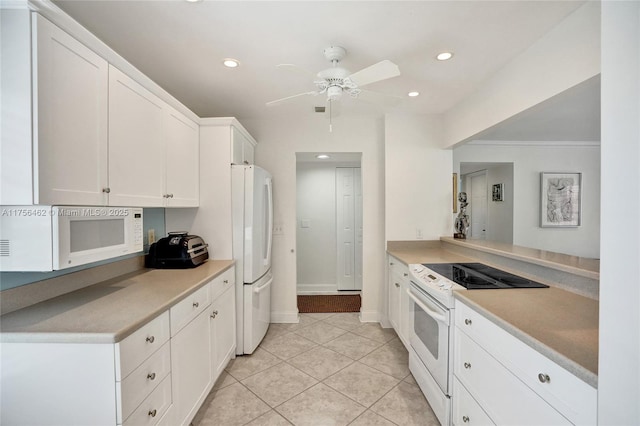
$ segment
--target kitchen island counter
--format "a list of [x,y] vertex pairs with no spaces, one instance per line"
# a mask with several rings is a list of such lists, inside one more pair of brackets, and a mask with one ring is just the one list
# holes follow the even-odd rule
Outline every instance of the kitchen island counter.
[[233,260],[209,260],[203,264],[193,269],[143,269],[44,301],[4,315],[0,317],[0,342],[11,342],[32,343],[37,342],[60,343],[115,343],[120,341],[234,265]]

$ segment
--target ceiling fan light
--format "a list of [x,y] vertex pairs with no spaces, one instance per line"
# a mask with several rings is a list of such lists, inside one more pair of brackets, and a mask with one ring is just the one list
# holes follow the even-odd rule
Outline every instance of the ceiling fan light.
[[420,93],[416,91],[412,91],[407,94],[410,97],[415,97],[419,96]]
[[439,53],[436,57],[437,60],[441,61],[445,61],[450,59],[453,57],[453,53],[449,52],[441,52],[443,53]]
[[238,67],[240,63],[239,62],[238,60],[231,58],[227,58],[223,60],[223,65],[226,67],[230,68],[234,68]]

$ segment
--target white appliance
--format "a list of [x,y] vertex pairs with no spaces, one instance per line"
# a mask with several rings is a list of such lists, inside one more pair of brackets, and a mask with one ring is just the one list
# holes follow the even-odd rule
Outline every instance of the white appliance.
[[236,296],[237,338],[236,355],[251,354],[263,339],[270,324],[271,302],[271,285],[273,280],[271,270],[272,236],[273,221],[272,178],[267,171],[254,165],[232,165],[232,176],[233,256],[236,263]]
[[0,206],[0,271],[47,271],[58,270],[143,251],[143,213],[142,208],[113,207],[44,206],[39,205],[31,206]]

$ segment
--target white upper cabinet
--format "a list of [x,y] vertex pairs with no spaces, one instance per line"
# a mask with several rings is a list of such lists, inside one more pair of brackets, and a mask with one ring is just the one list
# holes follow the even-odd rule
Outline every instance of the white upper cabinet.
[[[92,49],[38,14],[25,9],[3,9],[0,41],[2,45],[2,111],[0,147],[0,205],[102,205],[144,207],[197,207],[199,202],[199,125],[155,94],[162,91],[145,77],[129,70],[136,80],[122,72],[93,50],[97,43],[89,33],[83,33],[79,40],[89,41]],[[122,60],[110,53],[109,59]]]
[[240,131],[236,127],[232,127],[231,143],[232,155],[232,164],[254,164],[254,152],[255,142],[247,137]]
[[37,83],[37,94],[34,109],[34,121],[37,125],[36,139],[38,172],[37,199],[39,204],[106,204],[107,196],[103,191],[107,186],[107,120],[108,88],[107,84],[108,66],[106,61],[44,18],[34,14],[36,23],[34,40],[37,57],[34,79]]
[[109,66],[109,201],[110,205],[153,207],[160,207],[164,205],[164,169],[165,157],[162,137],[163,109],[163,102],[135,81],[114,67]]
[[[2,204],[70,204],[105,205],[108,199],[104,190],[107,186],[107,145],[108,65],[106,61],[43,17],[33,13],[30,28],[27,11],[6,11],[11,22],[3,30],[3,39],[14,40],[21,52],[10,49],[3,48],[3,70],[10,78],[12,70],[21,70],[21,75],[11,79],[8,97],[2,100],[4,113],[18,107],[11,115],[4,117],[2,141]],[[31,34],[31,45],[19,43]],[[27,131],[33,121],[33,133]]]
[[164,120],[164,141],[166,156],[165,168],[166,172],[166,188],[165,193],[166,207],[197,207],[199,203],[199,126],[171,107],[166,106]]

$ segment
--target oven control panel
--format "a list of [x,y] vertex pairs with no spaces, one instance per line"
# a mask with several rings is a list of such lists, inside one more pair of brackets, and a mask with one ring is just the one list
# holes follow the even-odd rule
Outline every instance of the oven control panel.
[[425,291],[443,303],[447,307],[452,308],[454,303],[452,291],[454,289],[464,289],[464,288],[434,272],[420,264],[411,264],[409,267],[413,282],[420,286]]

